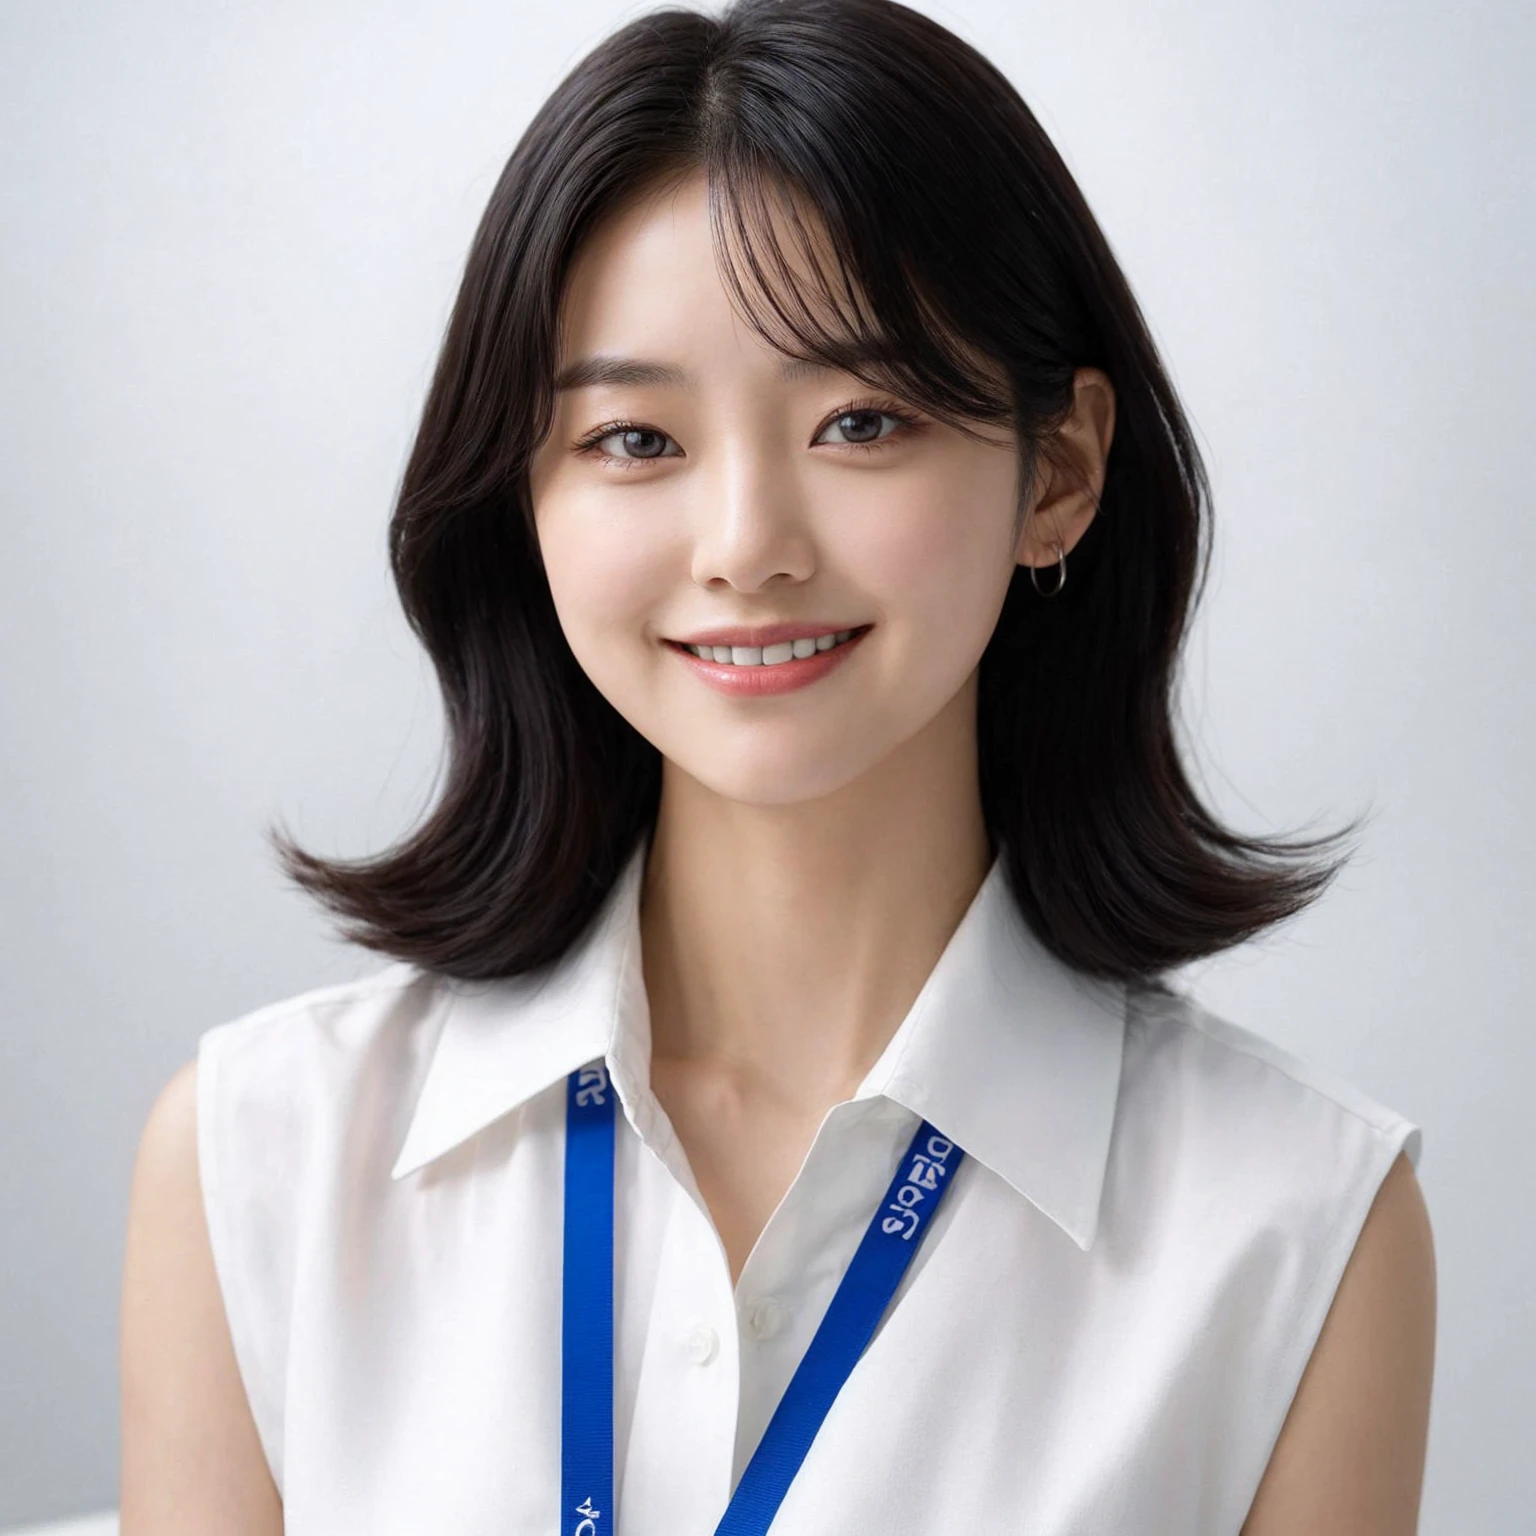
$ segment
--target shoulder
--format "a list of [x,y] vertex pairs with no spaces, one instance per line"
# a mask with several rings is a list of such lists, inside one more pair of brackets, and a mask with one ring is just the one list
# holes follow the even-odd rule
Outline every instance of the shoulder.
[[397,1100],[407,1099],[429,1061],[440,1022],[446,979],[399,962],[353,981],[307,990],[206,1029],[197,1041],[200,1146],[206,1179],[215,1180],[224,1172],[223,1151],[239,1142],[262,1152],[263,1161],[296,1160],[355,1126],[359,1105],[387,1117]]
[[324,1255],[348,1216],[336,1202],[377,1200],[440,1027],[445,979],[400,962],[353,981],[308,990],[210,1027],[198,1037],[195,1058],[166,1085],[145,1127],[145,1166],[179,1169],[182,1221],[200,1217],[209,1260],[203,1277],[216,1287],[244,1394],[277,1488],[283,1485],[289,1341],[298,1280],[317,1251]]
[[1412,1187],[1423,1144],[1420,1126],[1349,1081],[1208,1009],[1187,992],[1163,988],[1130,988],[1112,1164],[1123,1202],[1179,1241],[1190,1265],[1212,1264],[1248,1284],[1261,1260],[1293,1288],[1292,1303],[1318,1321],[1388,1173],[1401,1157]]
[[1400,1152],[1415,1169],[1423,1147],[1420,1127],[1341,1076],[1210,1010],[1188,992],[1171,985],[1131,987],[1127,994],[1124,1082],[1132,1101],[1146,1101],[1159,1115],[1176,1115],[1191,1134],[1228,1138],[1235,1152],[1335,1150],[1348,1143],[1374,1164],[1377,1182]]
[[293,1221],[309,1189],[325,1190],[325,1170],[345,1158],[355,1177],[364,1178],[389,1141],[399,1137],[431,1058],[444,1013],[441,1004],[451,989],[446,978],[398,962],[354,981],[316,988],[275,1002],[205,1030],[197,1041],[198,1149],[216,1251],[221,1247],[220,1223],[227,1208],[239,1210],[245,1220],[274,1211]]
[[192,1532],[219,1520],[225,1528],[256,1536],[282,1529],[281,1507],[235,1361],[205,1221],[197,1153],[197,1065],[195,1059],[180,1067],[157,1095],[142,1129],[131,1180],[120,1311],[120,1367],[122,1454],[121,1515],[124,1529]]
[[377,1188],[401,1136],[433,1053],[452,987],[447,978],[398,962],[353,981],[314,988],[205,1029],[198,1039],[196,1092],[198,1157],[213,1246],[229,1290],[256,1270],[267,1285],[283,1275],[313,1210],[339,1193],[335,1170],[346,1166],[346,1186],[362,1196]]
[[1399,1154],[1380,1185],[1289,1408],[1245,1524],[1243,1536],[1279,1536],[1301,1528],[1322,1536],[1398,1536],[1416,1530],[1426,1447],[1435,1350],[1437,1289],[1433,1236],[1425,1203],[1412,1164]]
[[1178,1265],[1185,1280],[1205,1281],[1242,1325],[1243,1345],[1227,1349],[1228,1368],[1243,1379],[1247,1432],[1242,1460],[1253,1504],[1245,1536],[1294,1530],[1385,1535],[1413,1530],[1426,1426],[1434,1325],[1434,1258],[1428,1215],[1416,1172],[1422,1149],[1421,1127],[1350,1082],[1204,1007],[1187,992],[1163,987],[1131,989],[1128,995],[1122,1110],[1122,1162],[1132,1204],[1155,1205],[1180,1237]]
[[197,1063],[195,1058],[182,1064],[159,1091],[148,1112],[140,1138],[134,1173],[158,1185],[179,1183],[184,1185],[196,1174],[196,1119]]
[[198,1041],[198,1058],[291,1050],[358,1059],[386,1043],[385,1036],[410,1029],[442,991],[447,979],[399,961],[351,981],[317,987],[262,1006],[204,1030]]
[[149,1243],[156,1255],[164,1255],[172,1245],[182,1251],[196,1245],[203,1232],[197,1149],[197,1064],[194,1058],[178,1068],[154,1099],[142,1128],[133,1167],[129,1200],[129,1252]]

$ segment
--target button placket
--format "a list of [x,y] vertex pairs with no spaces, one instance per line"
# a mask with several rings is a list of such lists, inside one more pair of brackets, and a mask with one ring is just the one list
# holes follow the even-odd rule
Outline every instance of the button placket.
[[660,1251],[622,1483],[636,1509],[650,1510],[658,1524],[635,1523],[633,1536],[671,1536],[672,1532],[712,1529],[731,1487],[739,1386],[738,1329],[723,1255],[710,1225],[664,1162],[657,1158],[646,1175],[666,1181],[670,1210]]
[[719,1336],[716,1330],[708,1324],[701,1323],[695,1325],[689,1332],[685,1341],[685,1351],[689,1359],[696,1365],[703,1366],[710,1364],[717,1356],[719,1351]]
[[778,1298],[770,1295],[756,1299],[746,1308],[746,1325],[752,1336],[761,1341],[771,1340],[781,1333],[788,1319],[788,1310]]
[[835,1106],[821,1125],[800,1173],[749,1258],[738,1283],[740,1397],[733,1476],[739,1478],[824,1314],[888,1182],[900,1151],[918,1122],[913,1112],[889,1100],[876,1097]]

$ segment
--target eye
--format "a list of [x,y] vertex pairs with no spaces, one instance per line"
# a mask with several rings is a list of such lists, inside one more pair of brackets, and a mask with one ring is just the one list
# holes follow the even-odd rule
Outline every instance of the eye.
[[[827,442],[832,446],[868,447],[883,446],[889,439],[917,429],[917,419],[888,405],[853,404],[842,409],[816,436],[815,442]],[[836,432],[838,436],[828,439],[828,432]]]
[[[624,464],[642,462],[658,458],[680,456],[676,443],[666,434],[638,423],[621,421],[607,423],[588,434],[573,446],[579,452],[598,450],[598,456],[606,461]],[[676,452],[667,452],[668,443]]]

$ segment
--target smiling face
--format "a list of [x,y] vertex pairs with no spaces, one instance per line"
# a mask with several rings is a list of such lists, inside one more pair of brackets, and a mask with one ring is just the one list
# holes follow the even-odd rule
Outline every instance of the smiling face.
[[[1017,535],[1021,467],[1016,437],[995,425],[981,442],[844,372],[795,362],[766,344],[736,312],[716,265],[702,174],[626,206],[599,228],[578,253],[563,295],[558,390],[552,429],[529,465],[534,520],[556,612],[577,661],[612,706],[677,768],[730,800],[779,805],[829,794],[857,779],[926,729],[974,730],[975,675],[1021,553]],[[713,644],[731,645],[740,668],[713,661]],[[707,662],[679,642],[712,641]],[[827,637],[851,631],[850,644],[834,649]]]

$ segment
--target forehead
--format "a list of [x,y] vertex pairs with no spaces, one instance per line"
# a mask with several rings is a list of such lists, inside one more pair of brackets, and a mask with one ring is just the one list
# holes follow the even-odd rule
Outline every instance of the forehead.
[[575,360],[600,352],[651,356],[725,344],[756,361],[770,361],[787,380],[818,370],[816,364],[790,365],[745,313],[741,294],[728,279],[734,274],[768,302],[753,308],[773,313],[775,295],[793,291],[793,304],[803,308],[822,282],[831,246],[815,213],[785,205],[761,212],[769,259],[778,272],[771,279],[762,271],[763,248],[746,253],[728,218],[718,233],[712,226],[708,184],[702,170],[634,195],[603,218],[581,245],[569,268],[561,298],[560,321],[562,371]]

